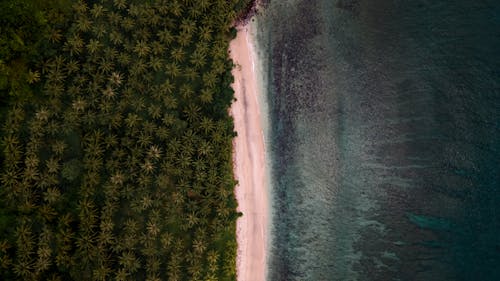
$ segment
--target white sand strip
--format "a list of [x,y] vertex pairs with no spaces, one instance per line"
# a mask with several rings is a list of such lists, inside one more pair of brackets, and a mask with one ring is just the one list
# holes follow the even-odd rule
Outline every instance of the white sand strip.
[[234,162],[235,176],[239,183],[236,188],[235,192],[238,203],[238,210],[244,214],[237,220],[237,241],[238,245],[237,260],[237,281],[264,281],[266,276],[267,231],[269,215],[268,193],[266,189],[265,156],[264,139],[260,116],[260,110],[258,100],[258,87],[254,64],[256,57],[251,44],[252,39],[247,29],[251,27],[240,27],[236,37],[230,44],[231,57],[237,66],[232,72],[235,79],[233,87],[237,101],[232,104],[231,111],[238,136],[234,139]]

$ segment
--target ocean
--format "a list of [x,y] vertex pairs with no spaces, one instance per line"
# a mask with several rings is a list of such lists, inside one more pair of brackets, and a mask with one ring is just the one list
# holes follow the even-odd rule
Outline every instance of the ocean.
[[500,2],[496,0],[377,0],[271,0],[267,8],[256,17],[256,42],[262,68],[268,124],[266,135],[272,213],[268,276],[269,281],[322,280],[465,280],[492,281],[500,279]]

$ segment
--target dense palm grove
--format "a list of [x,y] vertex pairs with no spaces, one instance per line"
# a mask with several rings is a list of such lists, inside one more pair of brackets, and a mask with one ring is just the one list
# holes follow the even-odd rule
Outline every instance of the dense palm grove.
[[[232,171],[232,152],[233,124],[227,110],[233,98],[231,69],[233,65],[227,51],[237,13],[250,1],[234,0],[154,0],[148,1],[114,0],[88,1],[71,1],[69,12],[48,30],[46,38],[53,53],[27,65],[23,78],[33,93],[29,98],[11,99],[2,130],[3,165],[1,175],[0,212],[0,280],[235,280],[236,244],[235,236],[236,204],[233,192],[235,182]],[[16,88],[10,86],[9,90],[15,94]]]

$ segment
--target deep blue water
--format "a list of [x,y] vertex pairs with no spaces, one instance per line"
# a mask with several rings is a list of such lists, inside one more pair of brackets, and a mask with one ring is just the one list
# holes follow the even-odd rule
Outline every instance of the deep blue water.
[[500,280],[500,2],[496,0],[377,0],[273,0],[263,14],[258,17],[258,39],[267,77],[270,128],[268,134],[272,176],[271,187],[274,214],[268,280],[481,280]]

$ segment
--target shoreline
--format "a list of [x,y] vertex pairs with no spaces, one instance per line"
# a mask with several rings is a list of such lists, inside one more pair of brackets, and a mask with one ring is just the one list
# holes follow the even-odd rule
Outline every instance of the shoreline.
[[230,111],[234,121],[234,125],[237,135],[233,142],[234,152],[233,156],[234,174],[238,183],[234,190],[238,205],[237,211],[244,213],[237,221],[236,233],[238,246],[236,264],[238,281],[264,281],[266,277],[268,228],[269,216],[269,206],[268,191],[266,190],[265,155],[264,136],[261,121],[260,108],[258,100],[259,90],[255,69],[255,63],[256,55],[251,44],[252,38],[249,29],[250,25],[237,27],[237,37],[230,42],[230,55],[236,66],[232,71],[234,79],[232,86],[235,92],[236,101],[232,105]]

